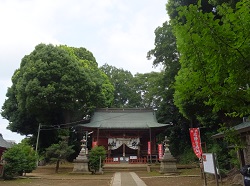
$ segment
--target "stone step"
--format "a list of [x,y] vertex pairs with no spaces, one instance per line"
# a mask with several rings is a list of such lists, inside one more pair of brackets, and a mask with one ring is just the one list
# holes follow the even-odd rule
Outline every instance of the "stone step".
[[105,164],[103,168],[103,171],[106,172],[132,172],[143,171],[147,171],[147,164]]

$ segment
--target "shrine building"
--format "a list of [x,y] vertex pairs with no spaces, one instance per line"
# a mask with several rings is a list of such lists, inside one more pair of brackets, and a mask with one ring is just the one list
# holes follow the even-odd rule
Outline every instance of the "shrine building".
[[138,163],[141,159],[149,161],[156,160],[158,159],[158,151],[156,141],[156,135],[164,131],[164,129],[170,124],[161,124],[157,122],[156,117],[154,110],[150,109],[140,109],[138,108],[134,109],[128,108],[124,109],[112,108],[107,108],[103,109],[97,109],[94,113],[89,123],[79,125],[83,131],[86,131],[91,134],[92,142],[92,147],[96,145],[100,146],[104,146],[107,151],[107,160],[111,163],[116,163],[138,161]]

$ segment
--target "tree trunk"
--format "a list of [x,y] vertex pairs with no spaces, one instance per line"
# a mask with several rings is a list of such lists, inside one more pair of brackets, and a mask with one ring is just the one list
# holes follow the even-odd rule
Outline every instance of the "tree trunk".
[[56,164],[56,168],[55,173],[58,173],[59,166],[60,160],[57,160]]

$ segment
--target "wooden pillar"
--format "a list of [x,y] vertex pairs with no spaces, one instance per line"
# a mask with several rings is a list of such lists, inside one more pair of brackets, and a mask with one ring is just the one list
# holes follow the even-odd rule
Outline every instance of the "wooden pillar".
[[150,156],[150,162],[152,165],[152,139],[151,134],[152,136],[151,132],[151,128],[149,128],[150,142],[150,151],[151,149]]
[[139,159],[140,155],[140,145],[138,145],[137,156]]
[[97,144],[99,147],[99,127],[97,130]]

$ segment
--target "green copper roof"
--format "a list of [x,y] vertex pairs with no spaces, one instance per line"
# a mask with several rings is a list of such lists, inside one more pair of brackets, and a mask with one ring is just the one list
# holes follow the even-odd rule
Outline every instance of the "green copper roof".
[[1,133],[0,136],[0,147],[6,148],[10,148],[12,145],[12,144],[3,139],[3,137]]
[[[244,122],[240,124],[233,127],[231,127],[239,133],[247,132],[250,131],[250,122]],[[214,138],[219,138],[224,137],[224,133],[223,132],[219,132],[221,133],[218,133],[212,136]]]
[[156,119],[155,114],[152,109],[98,109],[94,114],[91,119],[90,123],[86,124],[80,124],[80,126],[91,128],[110,129],[142,129],[155,128],[164,127],[170,124],[159,124]]

